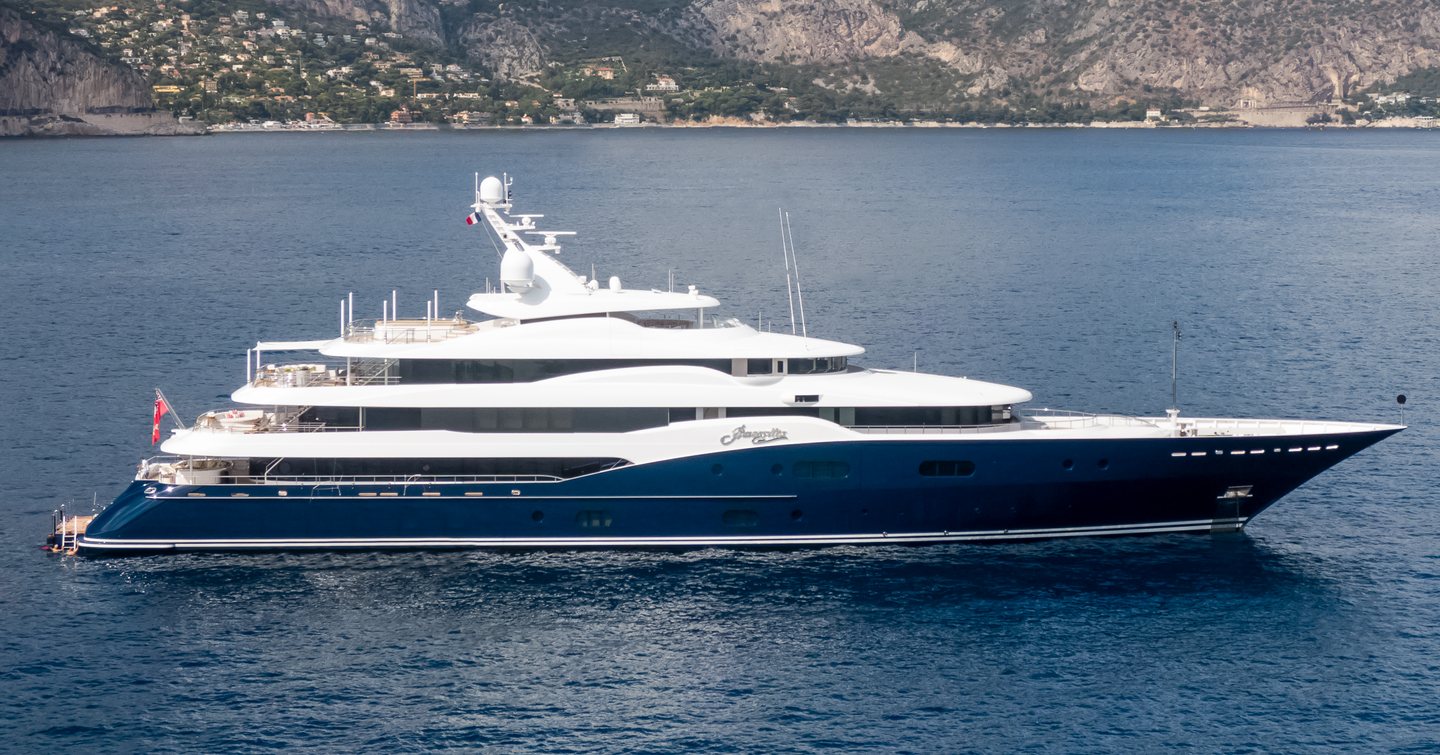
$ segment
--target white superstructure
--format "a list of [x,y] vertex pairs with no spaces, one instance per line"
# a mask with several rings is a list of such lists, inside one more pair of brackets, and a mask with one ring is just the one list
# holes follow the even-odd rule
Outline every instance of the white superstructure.
[[[432,302],[425,317],[358,322],[346,310],[343,333],[334,339],[259,343],[252,351],[249,379],[231,398],[258,409],[208,413],[193,429],[176,431],[162,449],[170,454],[234,459],[519,456],[547,453],[617,456],[633,462],[716,449],[716,439],[743,417],[763,416],[785,425],[785,441],[889,437],[873,428],[909,426],[937,431],[1021,430],[1012,407],[1032,398],[1026,390],[974,380],[858,367],[848,360],[865,352],[860,346],[790,333],[760,331],[741,322],[709,315],[720,303],[691,285],[682,292],[625,288],[617,277],[601,282],[576,273],[560,262],[560,239],[574,234],[539,229],[536,215],[511,214],[508,184],[492,177],[478,184],[472,220],[482,220],[503,246],[500,291],[473,294],[466,304],[490,319],[439,318]],[[602,418],[589,427],[572,417],[520,418],[493,414],[493,426],[473,427],[475,416],[444,417],[445,411],[556,412],[615,411],[608,428]],[[320,357],[289,364],[265,361],[298,351],[314,351]],[[383,415],[396,410],[410,413],[409,419]]]
[[[925,437],[964,439],[1158,438],[1198,434],[1206,421],[1174,417],[1138,418],[1016,411],[1032,395],[1024,389],[969,379],[862,367],[849,361],[865,352],[860,346],[790,333],[760,331],[741,322],[709,315],[719,302],[691,285],[683,292],[625,288],[617,277],[601,282],[576,273],[560,261],[560,240],[574,234],[538,228],[535,215],[513,214],[508,182],[492,176],[477,184],[472,223],[484,222],[503,247],[501,290],[473,294],[466,304],[489,319],[439,318],[437,302],[428,302],[425,318],[399,319],[392,310],[375,322],[357,322],[343,305],[343,333],[334,339],[258,343],[249,356],[248,381],[231,396],[243,409],[207,413],[190,429],[175,431],[161,448],[175,456],[225,459],[256,476],[285,459],[467,459],[609,458],[641,463],[724,450],[733,431],[762,427],[772,434],[759,442],[781,444]],[[1323,422],[1288,431],[1284,422],[1253,423],[1239,435],[1323,431]],[[319,355],[286,365],[265,360],[302,350]]]

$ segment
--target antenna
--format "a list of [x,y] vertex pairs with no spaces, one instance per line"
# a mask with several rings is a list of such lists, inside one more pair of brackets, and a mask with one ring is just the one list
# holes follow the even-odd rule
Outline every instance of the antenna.
[[782,245],[782,255],[784,262],[787,291],[787,298],[789,300],[790,318],[793,336],[796,322],[794,296],[791,275],[790,254],[785,229],[785,212],[781,207],[778,211],[780,216],[780,225]]
[[789,213],[783,213],[785,235],[788,241],[790,251],[791,265],[794,271],[795,281],[795,290],[800,316],[801,336],[808,338],[808,331],[806,324],[805,311],[801,286],[800,275],[798,271],[798,259],[795,253],[795,248],[791,231]]
[[1182,333],[1177,320],[1172,322],[1172,373],[1171,377],[1172,399],[1170,411],[1177,416],[1179,412],[1177,396],[1178,352],[1178,345],[1182,337]]

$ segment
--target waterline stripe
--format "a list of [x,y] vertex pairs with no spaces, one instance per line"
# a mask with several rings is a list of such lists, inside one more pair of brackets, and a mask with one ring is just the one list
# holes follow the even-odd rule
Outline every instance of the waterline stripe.
[[334,549],[357,548],[560,547],[629,547],[750,545],[755,546],[933,543],[1134,534],[1149,534],[1209,531],[1218,525],[1240,527],[1247,523],[1244,517],[1179,522],[1042,529],[959,532],[793,536],[716,537],[522,538],[376,538],[139,540],[92,539],[81,535],[79,547],[100,550],[151,549]]

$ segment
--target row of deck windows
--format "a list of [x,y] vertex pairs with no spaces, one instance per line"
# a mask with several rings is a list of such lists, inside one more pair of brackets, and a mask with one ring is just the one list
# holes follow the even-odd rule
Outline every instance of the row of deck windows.
[[620,458],[579,457],[575,458],[485,458],[423,459],[385,458],[371,459],[318,458],[250,459],[247,469],[236,469],[234,475],[245,477],[328,477],[405,476],[441,477],[497,476],[546,476],[569,478],[629,465],[630,461]]
[[664,366],[692,366],[711,369],[731,375],[812,374],[846,372],[849,360],[845,357],[829,358],[669,360],[640,359],[473,360],[400,359],[392,368],[391,376],[403,383],[433,384],[490,383],[516,383],[533,382],[566,375],[621,368]]
[[653,407],[610,408],[472,408],[462,407],[404,408],[310,407],[300,420],[333,428],[362,428],[372,430],[446,430],[460,432],[625,432],[663,426],[676,422],[725,417],[740,418],[762,416],[812,416],[846,426],[975,426],[1010,422],[1012,412],[1008,406],[955,407],[883,407],[827,408],[798,406],[794,407],[673,408]]
[[[240,478],[324,478],[381,476],[434,478],[484,476],[545,476],[571,478],[631,465],[629,460],[613,457],[561,458],[479,458],[429,459],[380,458],[362,459],[324,458],[301,458],[232,460],[231,475]],[[851,477],[852,471],[849,462],[837,460],[798,460],[789,465],[789,471],[796,479],[841,480]],[[976,463],[966,460],[925,460],[918,465],[918,474],[927,477],[970,477],[975,473]],[[783,474],[785,466],[777,464],[770,470],[775,474]],[[723,465],[715,464],[711,471],[718,475],[723,474]]]

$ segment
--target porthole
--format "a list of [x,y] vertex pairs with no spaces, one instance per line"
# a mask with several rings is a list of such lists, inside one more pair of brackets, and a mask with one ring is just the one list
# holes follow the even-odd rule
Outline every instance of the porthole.
[[723,465],[717,463],[711,466],[712,475],[719,476],[723,475],[724,471]]
[[804,515],[803,511],[797,509],[790,512],[790,519],[794,522],[799,522],[803,520]]
[[1108,458],[1102,458],[1097,461],[1097,467],[1102,470],[1105,470],[1109,468],[1110,462]]
[[1074,468],[1074,463],[1073,459],[1064,459],[1061,463],[1062,468],[1066,470],[1070,470]]
[[778,476],[784,473],[783,472],[784,468],[782,464],[773,464],[770,470],[773,476],[774,475]]
[[544,521],[545,516],[543,511],[537,510],[532,512],[531,517],[532,521],[536,523],[540,523]]

